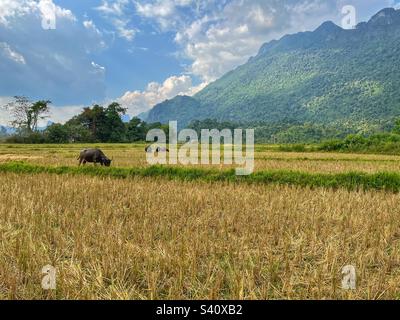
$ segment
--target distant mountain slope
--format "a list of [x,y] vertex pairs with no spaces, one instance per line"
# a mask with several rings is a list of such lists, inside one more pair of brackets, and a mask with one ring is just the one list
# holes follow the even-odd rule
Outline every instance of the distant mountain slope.
[[171,100],[167,100],[161,104],[157,106],[151,110],[147,117],[147,122],[158,122],[165,123],[171,120],[178,120],[178,121],[186,124],[196,117],[196,115],[200,107],[200,103],[195,99],[185,96],[178,96]]
[[14,128],[10,127],[8,127],[0,125],[0,136],[3,136],[15,133],[16,130]]
[[258,54],[247,63],[230,72],[201,91],[193,97],[178,97],[155,106],[149,113],[147,121],[165,123],[169,120],[178,120],[181,125],[187,125],[191,120],[211,118],[216,120],[248,122],[261,121],[268,123],[275,123],[291,121],[321,123],[370,123],[400,115],[400,11],[393,9],[383,9],[366,23],[360,23],[355,30],[345,30],[330,22],[326,22],[313,32],[307,32],[284,36],[280,41],[273,41],[262,46]]

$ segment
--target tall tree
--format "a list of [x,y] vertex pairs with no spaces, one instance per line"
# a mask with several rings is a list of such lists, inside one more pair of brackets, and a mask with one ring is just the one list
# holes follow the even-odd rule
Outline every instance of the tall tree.
[[121,116],[125,114],[126,110],[117,103],[112,103],[106,108],[99,105],[94,105],[92,108],[88,107],[83,109],[82,113],[76,116],[65,124],[69,127],[81,127],[90,132],[92,137],[91,140],[101,142],[121,142],[126,141],[125,126],[121,118]]
[[127,125],[126,123],[127,137],[128,141],[131,142],[140,141],[144,141],[146,137],[146,123],[141,121],[142,120],[136,117],[133,117]]
[[114,102],[109,105],[105,111],[106,119],[106,126],[103,130],[103,138],[105,142],[123,142],[126,138],[125,125],[123,122],[121,117],[125,114],[127,109],[122,107],[119,103]]
[[13,127],[14,127],[22,131],[26,131],[30,133],[38,130],[38,124],[39,120],[43,120],[47,118],[50,110],[49,107],[50,101],[46,101],[44,100],[33,103],[26,97],[22,96],[15,96],[13,101],[3,107],[10,112],[13,119],[11,123]]
[[29,112],[29,116],[31,120],[31,131],[37,131],[38,127],[38,122],[39,120],[43,120],[49,117],[49,114],[50,110],[48,105],[51,104],[51,101],[46,100],[41,100],[36,102],[30,107]]
[[392,131],[393,133],[400,134],[400,119],[395,119],[394,123],[394,127]]
[[105,111],[103,107],[95,104],[92,108],[88,107],[84,109],[82,113],[70,120],[71,123],[80,124],[91,132],[92,137],[93,141],[102,141],[102,130],[104,126],[106,120]]

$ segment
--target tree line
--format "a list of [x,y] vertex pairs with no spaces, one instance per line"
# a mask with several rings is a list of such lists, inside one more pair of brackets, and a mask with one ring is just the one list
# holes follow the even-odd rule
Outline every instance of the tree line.
[[[77,115],[73,117],[64,124],[54,123],[44,128],[39,128],[39,123],[49,118],[51,102],[46,100],[33,102],[25,97],[15,97],[13,101],[1,108],[9,113],[12,119],[11,124],[14,129],[13,133],[7,132],[6,128],[0,126],[0,138],[10,143],[102,143],[124,143],[145,141],[147,132],[152,129],[162,129],[168,135],[169,127],[159,122],[155,123],[148,123],[136,117],[132,118],[129,122],[124,122],[122,118],[128,110],[116,102],[112,102],[106,107],[96,104],[91,107],[86,107]],[[255,128],[255,139],[257,143],[290,144],[326,142],[326,149],[347,149],[337,141],[343,141],[348,135],[356,134],[360,137],[368,137],[376,135],[381,141],[386,140],[380,133],[390,133],[395,136],[400,135],[400,121],[394,118],[380,121],[374,124],[363,125],[360,130],[360,124],[334,122],[330,124],[306,123],[287,121],[277,123],[249,122],[238,123],[227,121],[219,121],[212,119],[194,120],[188,125],[188,129],[193,129],[200,135],[202,129],[221,129]],[[354,146],[354,138],[350,137],[351,145]],[[389,142],[385,141],[387,147]],[[392,135],[389,140],[393,139]]]
[[136,117],[132,118],[129,122],[125,122],[121,119],[126,113],[127,109],[123,107],[117,102],[113,102],[106,107],[96,104],[91,107],[84,108],[81,113],[73,117],[64,124],[54,123],[44,128],[39,128],[38,123],[49,118],[51,101],[42,101],[32,102],[25,97],[17,96],[14,100],[3,107],[3,109],[9,112],[12,119],[11,125],[16,129],[15,133],[8,137],[6,141],[12,143],[71,143],[75,142],[88,143],[102,142],[107,143],[117,143],[145,141],[147,132],[152,129],[162,129],[168,132],[168,126],[160,123],[147,123]]

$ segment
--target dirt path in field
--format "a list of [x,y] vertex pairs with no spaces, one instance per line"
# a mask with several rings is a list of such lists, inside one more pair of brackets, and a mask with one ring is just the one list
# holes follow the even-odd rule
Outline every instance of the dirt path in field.
[[27,160],[37,159],[41,159],[44,157],[36,156],[23,155],[7,154],[3,154],[5,155],[0,155],[0,162],[6,161],[10,161]]

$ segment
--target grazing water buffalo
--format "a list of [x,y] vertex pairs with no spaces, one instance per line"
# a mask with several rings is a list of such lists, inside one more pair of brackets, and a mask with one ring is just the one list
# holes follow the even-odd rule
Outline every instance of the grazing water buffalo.
[[84,166],[87,162],[96,164],[99,163],[103,166],[109,167],[111,164],[112,160],[111,160],[99,149],[84,149],[86,150],[82,150],[77,160],[79,160],[79,165],[83,164]]

